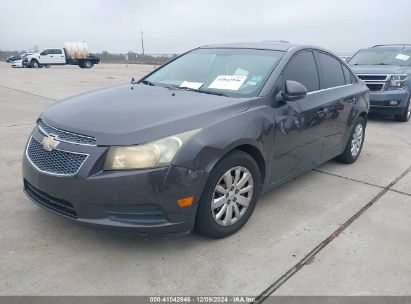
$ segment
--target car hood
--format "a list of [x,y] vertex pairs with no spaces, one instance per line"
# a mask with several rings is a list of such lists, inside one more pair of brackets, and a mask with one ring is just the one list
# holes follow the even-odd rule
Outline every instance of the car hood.
[[359,74],[393,74],[404,73],[408,73],[410,72],[410,68],[408,67],[392,65],[350,65],[351,70],[352,69],[354,73]]
[[205,127],[225,117],[247,110],[252,99],[248,98],[233,98],[175,89],[138,84],[136,85],[127,85],[94,91],[69,98],[56,103],[45,110],[40,117],[47,123],[57,128],[76,133],[95,137],[98,145],[129,145],[143,143],[184,132]]

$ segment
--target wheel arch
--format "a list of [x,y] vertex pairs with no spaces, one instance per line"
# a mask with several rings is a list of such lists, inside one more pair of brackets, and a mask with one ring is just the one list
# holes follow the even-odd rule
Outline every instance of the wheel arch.
[[215,158],[214,161],[210,162],[206,169],[207,172],[210,173],[219,161],[227,155],[232,152],[238,150],[246,153],[250,155],[256,162],[260,172],[260,179],[261,185],[263,185],[266,177],[267,168],[266,164],[265,159],[261,150],[254,142],[250,142],[239,142],[233,143],[224,149],[218,158]]

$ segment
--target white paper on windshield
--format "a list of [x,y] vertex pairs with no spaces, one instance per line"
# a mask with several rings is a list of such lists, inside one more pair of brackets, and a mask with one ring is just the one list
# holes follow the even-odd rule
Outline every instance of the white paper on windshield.
[[195,82],[183,81],[180,85],[179,87],[185,88],[196,89],[200,89],[200,88],[203,84],[204,83]]
[[410,57],[410,56],[402,54],[397,54],[395,58],[403,61],[407,61]]
[[226,75],[219,75],[209,86],[208,88],[215,89],[231,90],[236,91],[241,87],[245,80],[246,80],[247,76]]

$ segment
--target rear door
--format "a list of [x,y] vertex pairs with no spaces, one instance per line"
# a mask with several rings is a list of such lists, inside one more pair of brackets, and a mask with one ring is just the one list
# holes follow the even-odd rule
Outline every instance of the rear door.
[[348,124],[348,120],[351,112],[357,100],[357,96],[355,96],[355,90],[352,85],[351,73],[344,63],[334,56],[328,53],[320,51],[315,51],[316,58],[319,65],[320,77],[320,90],[315,95],[327,102],[324,107],[326,120],[323,146],[321,156],[321,160],[327,160],[340,154],[345,145],[345,141]]
[[65,54],[64,54],[62,49],[53,49],[54,61],[55,64],[65,64],[66,62],[65,58]]
[[308,168],[315,166],[320,158],[325,128],[325,118],[324,111],[327,100],[315,93],[320,90],[320,86],[318,70],[314,55],[311,50],[305,50],[299,52],[292,57],[284,69],[276,85],[274,94],[278,97],[278,92],[284,91],[286,80],[293,80],[302,83],[307,89],[308,93],[306,97],[298,101],[277,101],[277,107],[275,113],[276,134],[274,150],[274,158],[272,162],[272,182],[275,182],[285,177],[296,174]]

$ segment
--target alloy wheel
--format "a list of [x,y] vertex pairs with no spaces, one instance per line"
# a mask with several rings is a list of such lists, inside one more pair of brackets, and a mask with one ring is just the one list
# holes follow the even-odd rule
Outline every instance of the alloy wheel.
[[247,168],[241,166],[237,166],[230,169],[221,177],[214,190],[214,191],[211,203],[211,209],[214,220],[220,225],[224,226],[228,226],[232,225],[242,218],[246,212],[252,199],[254,186],[253,182],[253,178],[250,172]]
[[351,144],[351,154],[353,158],[357,157],[361,149],[363,141],[364,129],[362,124],[360,122],[355,128],[352,139]]

